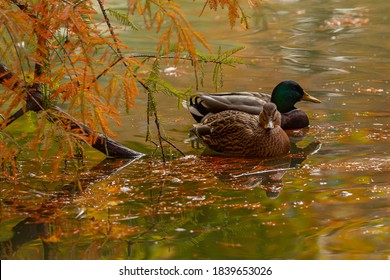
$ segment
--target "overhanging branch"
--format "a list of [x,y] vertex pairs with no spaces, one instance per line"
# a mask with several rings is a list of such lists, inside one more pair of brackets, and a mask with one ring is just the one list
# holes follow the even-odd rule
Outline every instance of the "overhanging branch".
[[[79,134],[81,139],[93,139],[92,147],[109,157],[120,158],[136,158],[141,157],[145,154],[130,149],[115,141],[103,134],[94,131],[86,125],[78,121],[60,108],[56,106],[53,106],[46,110],[43,105],[43,95],[38,84],[34,84],[31,86],[27,86],[22,82],[18,80],[17,76],[13,73],[4,65],[0,63],[0,84],[12,90],[19,88],[22,88],[26,95],[26,107],[20,109],[8,118],[0,123],[1,128],[6,127],[29,111],[39,112],[45,110],[48,112],[48,121],[61,125],[65,131]],[[88,142],[84,140],[85,143],[89,144]]]

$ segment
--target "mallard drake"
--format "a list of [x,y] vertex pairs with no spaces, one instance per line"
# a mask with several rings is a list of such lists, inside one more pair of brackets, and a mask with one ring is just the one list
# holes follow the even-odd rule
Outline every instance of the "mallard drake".
[[303,128],[309,126],[309,120],[305,112],[295,107],[296,103],[302,100],[304,100],[316,103],[320,103],[321,101],[305,92],[298,83],[289,80],[279,83],[274,89],[271,95],[255,92],[230,92],[210,94],[201,94],[190,99],[190,111],[196,121],[199,122],[211,115],[226,110],[236,110],[245,112],[256,115],[260,114],[265,103],[270,101],[276,104],[278,110],[282,115],[282,120],[281,127],[286,130]]
[[257,116],[245,112],[234,110],[225,110],[203,119],[200,124],[195,124],[191,131],[199,138],[200,138],[207,147],[214,151],[228,155],[254,157],[272,157],[288,153],[290,149],[290,142],[288,137],[284,130],[280,127],[281,123],[281,114],[278,112],[275,104],[269,102],[263,105],[263,111]]

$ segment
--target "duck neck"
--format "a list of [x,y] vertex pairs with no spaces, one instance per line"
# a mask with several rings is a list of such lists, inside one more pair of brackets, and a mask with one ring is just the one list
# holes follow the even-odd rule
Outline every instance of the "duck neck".
[[290,101],[283,98],[278,98],[274,96],[272,96],[271,101],[272,102],[277,105],[277,110],[281,113],[286,113],[291,111],[297,108],[290,102]]

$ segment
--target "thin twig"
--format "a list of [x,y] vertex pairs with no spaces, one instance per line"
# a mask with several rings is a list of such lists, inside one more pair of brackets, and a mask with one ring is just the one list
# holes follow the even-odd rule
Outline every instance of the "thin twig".
[[253,172],[249,172],[236,175],[233,175],[234,178],[239,178],[239,177],[255,175],[264,174],[274,172],[278,172],[292,170],[296,168],[294,167],[287,167],[289,168],[284,168],[270,169],[257,171]]
[[171,146],[182,155],[185,156],[185,154],[177,147],[170,141],[167,139],[163,137],[161,138]]
[[[119,58],[111,64],[111,65],[95,78],[96,80],[106,73],[110,69],[116,65],[117,63],[122,62],[126,68],[130,68],[129,67],[128,63],[124,60],[124,56],[119,46],[119,42],[118,41],[115,33],[110,21],[108,17],[103,3],[101,0],[97,0],[110,33],[116,47],[116,51],[118,54]],[[155,123],[159,140],[159,144],[162,154],[163,161],[165,162],[166,160],[165,154],[162,143],[162,136],[160,124],[158,116],[155,107],[154,109]],[[150,96],[153,93],[152,89],[137,76],[136,73],[132,72],[133,76],[140,85],[149,93],[148,100]],[[149,116],[149,112],[147,116],[147,120],[148,126],[150,122]],[[146,139],[149,139],[148,134]],[[177,149],[174,145],[171,146]],[[166,142],[171,145],[169,141]]]
[[160,125],[158,116],[156,111],[155,109],[154,113],[156,128],[157,128],[158,138],[162,154],[163,160],[163,162],[166,162],[165,152],[164,151],[162,141],[162,137],[160,129]]

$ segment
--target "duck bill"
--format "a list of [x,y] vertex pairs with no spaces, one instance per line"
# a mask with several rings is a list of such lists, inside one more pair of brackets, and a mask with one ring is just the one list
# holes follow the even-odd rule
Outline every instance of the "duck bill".
[[304,90],[304,94],[301,100],[303,100],[315,103],[320,103],[322,102],[318,99],[310,95],[306,92]]
[[268,120],[270,121],[266,124],[265,128],[268,129],[273,129],[275,126],[273,121],[272,120]]

